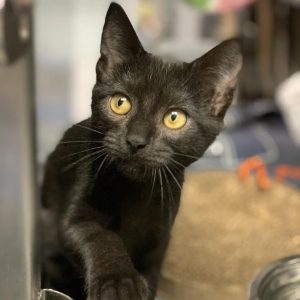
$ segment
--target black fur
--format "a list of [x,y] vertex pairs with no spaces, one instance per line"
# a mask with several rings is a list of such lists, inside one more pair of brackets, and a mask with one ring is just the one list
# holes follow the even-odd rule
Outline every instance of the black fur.
[[[184,178],[184,168],[201,156],[222,129],[224,113],[231,102],[237,76],[241,66],[241,56],[237,41],[228,41],[221,44],[202,57],[191,63],[165,63],[143,49],[125,13],[119,5],[112,3],[108,11],[101,41],[101,55],[96,68],[97,80],[93,92],[91,117],[69,129],[47,161],[43,189],[43,209],[45,252],[44,266],[45,274],[44,286],[61,290],[75,299],[104,300],[143,300],[154,299],[161,265],[168,242],[171,228],[178,210],[181,188]],[[165,127],[162,120],[165,114],[172,109],[179,109],[188,115],[187,123],[183,128],[174,130]],[[118,92],[131,99],[132,109],[127,115],[119,116],[112,112],[109,105],[110,97]],[[131,147],[128,142],[139,145],[143,147]]]

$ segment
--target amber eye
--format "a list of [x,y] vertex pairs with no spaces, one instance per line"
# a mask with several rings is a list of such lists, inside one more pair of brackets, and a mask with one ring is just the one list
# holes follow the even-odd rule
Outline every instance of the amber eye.
[[164,124],[167,128],[174,129],[179,129],[183,127],[186,123],[187,119],[187,117],[185,113],[179,110],[175,110],[169,112],[165,115],[163,120]]
[[117,94],[113,96],[112,96],[110,100],[110,106],[113,112],[120,115],[124,115],[128,113],[131,109],[131,104],[130,100],[126,97],[122,95]]

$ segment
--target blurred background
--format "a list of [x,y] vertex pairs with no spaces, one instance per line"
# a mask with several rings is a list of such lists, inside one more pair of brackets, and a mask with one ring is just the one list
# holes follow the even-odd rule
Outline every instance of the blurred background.
[[[160,294],[163,299],[232,299],[248,299],[248,288],[257,271],[273,260],[300,252],[300,150],[300,10],[300,0],[120,0],[140,38],[146,50],[171,60],[193,61],[224,39],[239,37],[243,45],[244,65],[236,98],[225,119],[225,130],[209,148],[202,159],[190,166],[182,198],[182,208],[175,225],[172,241],[162,274]],[[35,246],[35,200],[45,161],[68,126],[90,116],[91,93],[95,80],[95,65],[99,55],[102,28],[110,0],[0,0],[0,229],[0,245],[0,261],[6,262],[0,274],[0,299],[30,299],[33,290],[39,283],[34,252]]]

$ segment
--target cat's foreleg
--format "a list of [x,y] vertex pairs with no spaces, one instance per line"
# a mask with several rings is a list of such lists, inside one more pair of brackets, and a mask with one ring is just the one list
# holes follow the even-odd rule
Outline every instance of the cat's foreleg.
[[83,208],[81,207],[76,211],[69,212],[65,218],[63,232],[66,247],[77,253],[82,260],[88,300],[146,300],[151,299],[147,280],[135,269],[133,264],[120,237],[115,233],[105,229],[100,224],[95,213],[90,211],[87,207]]
[[138,269],[140,274],[147,280],[150,292],[150,300],[155,298],[158,285],[158,281],[159,281],[162,264],[168,244],[169,239],[166,235],[158,244],[154,245],[146,252],[145,252],[143,256],[139,258],[139,264]]

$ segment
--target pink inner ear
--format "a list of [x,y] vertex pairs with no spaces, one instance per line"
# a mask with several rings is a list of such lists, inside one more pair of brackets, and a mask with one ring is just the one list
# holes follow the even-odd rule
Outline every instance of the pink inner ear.
[[222,89],[216,89],[214,94],[212,98],[212,106],[211,111],[212,115],[217,117],[221,117],[223,118],[228,108],[232,102],[233,96],[234,96],[235,86],[237,82],[237,78],[234,85],[228,86]]
[[242,59],[240,59],[232,70],[224,72],[221,71],[220,74],[221,75],[215,87],[215,91],[212,100],[212,109],[211,111],[214,116],[220,117],[224,117],[225,114],[232,101],[234,95],[234,91],[238,81],[238,75],[241,69],[242,65]]
[[212,102],[212,106],[211,111],[212,115],[218,117],[218,116],[222,116],[222,111],[223,113],[230,104],[229,102],[227,105],[227,107],[223,98],[226,98],[221,91],[216,91],[214,95],[213,94]]

